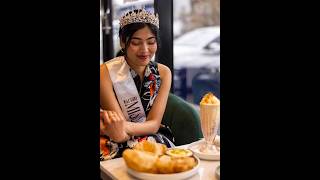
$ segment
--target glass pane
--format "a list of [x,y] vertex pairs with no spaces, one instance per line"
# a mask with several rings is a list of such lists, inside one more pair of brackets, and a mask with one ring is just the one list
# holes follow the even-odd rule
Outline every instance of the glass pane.
[[173,24],[174,32],[174,93],[179,96],[198,107],[200,101],[204,94],[209,91],[215,94],[220,100],[220,0],[173,0],[174,10]]

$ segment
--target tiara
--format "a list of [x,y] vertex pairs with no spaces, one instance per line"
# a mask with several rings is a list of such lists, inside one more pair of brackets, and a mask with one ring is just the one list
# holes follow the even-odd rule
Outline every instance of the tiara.
[[127,13],[123,16],[120,19],[120,27],[121,29],[125,26],[129,24],[136,23],[149,23],[154,25],[159,28],[159,22],[158,15],[154,15],[154,14],[149,12],[144,9],[140,9],[142,10],[135,11],[131,11]]

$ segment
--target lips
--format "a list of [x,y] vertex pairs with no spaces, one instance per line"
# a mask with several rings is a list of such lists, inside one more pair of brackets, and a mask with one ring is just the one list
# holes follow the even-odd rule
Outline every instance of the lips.
[[150,57],[147,55],[138,55],[137,57],[141,60],[146,60]]

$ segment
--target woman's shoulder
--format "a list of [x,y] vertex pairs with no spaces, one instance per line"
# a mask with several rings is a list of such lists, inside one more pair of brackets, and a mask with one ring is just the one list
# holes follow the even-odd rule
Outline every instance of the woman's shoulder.
[[164,77],[163,76],[171,75],[171,71],[170,68],[163,64],[159,63],[157,63],[157,64],[158,69],[160,76]]
[[171,72],[170,68],[163,64],[159,63],[156,64],[158,64],[158,68],[161,74],[161,71],[166,73],[170,73]]
[[112,59],[106,61],[102,64],[99,66],[103,66],[108,64],[117,63],[122,63],[120,62],[124,61],[124,57],[122,56],[118,56],[120,57],[116,57]]
[[154,61],[150,61],[150,66],[152,66],[160,70],[160,69],[164,70],[162,69],[170,70],[167,66],[158,62]]
[[123,63],[124,59],[124,57],[122,56],[118,56],[120,57],[116,57],[105,62],[100,65],[100,71],[103,70],[107,69],[106,67],[109,65],[118,65]]

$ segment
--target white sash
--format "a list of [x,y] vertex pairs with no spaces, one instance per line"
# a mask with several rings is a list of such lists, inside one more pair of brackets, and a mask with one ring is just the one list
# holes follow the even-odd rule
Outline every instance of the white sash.
[[146,118],[145,112],[138,92],[136,86],[129,69],[129,66],[123,56],[119,56],[105,63],[109,71],[110,77],[112,81],[114,90],[123,113],[127,121],[138,122],[145,122]]

